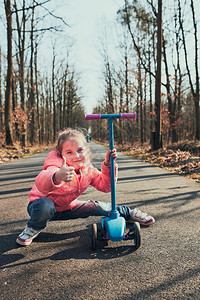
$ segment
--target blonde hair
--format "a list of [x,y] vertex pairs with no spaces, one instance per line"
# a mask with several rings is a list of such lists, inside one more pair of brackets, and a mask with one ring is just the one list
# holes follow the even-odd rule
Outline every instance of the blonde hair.
[[70,128],[66,128],[65,130],[59,133],[56,149],[58,153],[59,156],[62,157],[62,150],[64,142],[68,140],[75,140],[78,138],[80,138],[83,143],[85,147],[87,152],[86,157],[87,161],[91,162],[92,159],[90,149],[87,142],[85,137],[82,131],[81,130],[77,130]]

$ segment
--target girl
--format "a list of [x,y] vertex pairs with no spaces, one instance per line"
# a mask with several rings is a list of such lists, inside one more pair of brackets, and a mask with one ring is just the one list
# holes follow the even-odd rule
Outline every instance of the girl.
[[[25,229],[18,237],[16,241],[20,245],[26,246],[30,244],[46,226],[48,220],[66,220],[80,218],[86,218],[90,216],[108,216],[111,209],[111,204],[92,200],[88,201],[80,201],[76,199],[87,189],[90,184],[98,190],[106,193],[111,191],[110,178],[110,154],[116,161],[117,155],[116,150],[108,151],[105,156],[105,160],[101,165],[101,172],[95,168],[91,163],[91,157],[88,145],[84,136],[81,132],[71,129],[67,129],[59,135],[56,149],[48,154],[44,164],[43,169],[35,179],[35,185],[29,193],[29,202],[27,210],[30,216],[30,218]],[[136,209],[131,210],[129,207],[117,205],[117,209],[122,216],[129,222],[138,222],[143,225],[150,225],[155,222],[154,218]],[[117,165],[115,161],[115,179],[117,182]]]

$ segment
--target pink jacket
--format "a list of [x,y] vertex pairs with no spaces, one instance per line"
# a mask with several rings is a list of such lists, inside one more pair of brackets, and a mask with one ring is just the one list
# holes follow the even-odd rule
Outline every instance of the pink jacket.
[[[102,163],[101,166],[101,172],[98,170],[90,163],[88,167],[81,168],[80,173],[75,175],[72,181],[68,182],[63,182],[59,185],[55,185],[52,178],[54,173],[59,170],[62,164],[63,159],[58,155],[56,150],[49,152],[46,158],[44,164],[43,169],[36,178],[34,187],[31,190],[29,194],[29,200],[32,202],[39,198],[43,197],[47,197],[52,199],[55,205],[56,211],[62,211],[70,209],[74,207],[77,199],[88,187],[90,185],[94,187],[98,190],[107,193],[111,191],[110,178],[110,168]],[[117,180],[117,164],[115,164],[115,180]]]

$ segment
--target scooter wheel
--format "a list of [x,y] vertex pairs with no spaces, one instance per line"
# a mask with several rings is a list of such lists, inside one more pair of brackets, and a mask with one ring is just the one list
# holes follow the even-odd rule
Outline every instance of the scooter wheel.
[[93,223],[91,226],[91,246],[92,250],[96,250],[97,244],[97,224]]
[[137,222],[136,221],[133,225],[134,234],[134,238],[135,248],[138,249],[140,247],[141,243],[140,228],[140,224]]

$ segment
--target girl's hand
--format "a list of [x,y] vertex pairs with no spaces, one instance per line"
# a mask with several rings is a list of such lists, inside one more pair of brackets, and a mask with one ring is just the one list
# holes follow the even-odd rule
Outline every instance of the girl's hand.
[[66,166],[66,159],[63,155],[63,162],[61,167],[60,170],[55,173],[53,177],[53,180],[55,184],[59,184],[61,181],[68,182],[72,180],[75,172],[75,168],[71,166],[70,167]]
[[105,161],[104,164],[108,166],[110,165],[110,154],[115,160],[117,157],[117,153],[115,147],[112,151],[110,150],[106,153],[105,157]]

